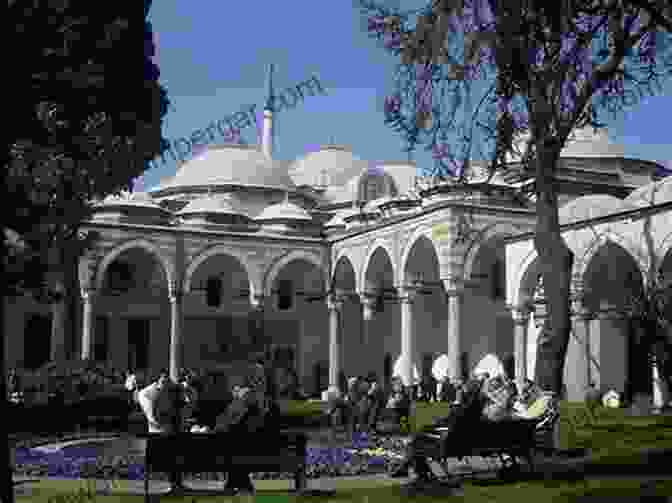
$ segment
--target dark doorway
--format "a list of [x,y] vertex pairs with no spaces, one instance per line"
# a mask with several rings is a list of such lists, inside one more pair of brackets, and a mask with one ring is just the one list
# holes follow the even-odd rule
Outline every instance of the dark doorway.
[[32,314],[27,316],[24,331],[24,366],[29,369],[36,369],[49,362],[50,358],[52,322],[51,315]]
[[392,357],[390,353],[386,353],[383,364],[383,383],[386,389],[390,386],[392,377],[393,370],[393,366]]
[[150,323],[150,319],[128,319],[128,367],[134,370],[147,370],[149,366],[149,351]]
[[98,362],[106,362],[109,355],[109,318],[106,316],[98,316],[96,319],[96,327],[94,331],[94,339],[93,350],[94,360]]

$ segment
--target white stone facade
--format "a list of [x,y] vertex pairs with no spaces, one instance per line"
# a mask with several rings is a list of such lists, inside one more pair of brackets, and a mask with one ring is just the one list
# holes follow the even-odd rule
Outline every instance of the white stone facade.
[[[293,163],[273,161],[257,147],[216,146],[181,167],[177,176],[145,194],[126,195],[101,202],[87,228],[99,231],[101,239],[80,265],[81,309],[78,334],[49,333],[49,306],[41,306],[29,299],[15,299],[7,313],[9,367],[42,364],[51,359],[100,358],[117,367],[146,367],[150,373],[166,366],[174,375],[180,367],[212,367],[245,357],[245,352],[261,347],[292,348],[294,367],[305,390],[317,393],[337,383],[340,370],[348,376],[374,372],[387,379],[396,367],[407,384],[445,354],[449,376],[464,377],[485,355],[495,355],[520,376],[532,368],[533,338],[526,306],[536,283],[534,252],[528,233],[534,229],[534,203],[514,197],[514,188],[500,177],[487,184],[475,178],[465,189],[449,184],[413,184],[417,167],[409,163],[380,163],[375,170],[340,146],[328,146]],[[655,164],[614,158],[590,171],[593,160],[569,159],[564,166],[562,218],[574,225],[563,234],[575,255],[575,277],[595,286],[611,273],[610,260],[629,262],[643,277],[655,263],[668,274],[672,242],[669,179],[647,189],[639,189],[645,176],[626,178],[620,166],[634,161],[650,180]],[[592,372],[600,384],[622,386],[627,351],[609,339],[623,322],[611,308],[618,307],[611,287],[593,287],[585,302],[586,316],[575,318],[589,328],[599,372]],[[221,304],[210,307],[206,301],[207,283],[215,277],[221,279]],[[651,211],[650,216],[599,220],[624,209]],[[567,379],[572,398],[581,395],[580,372],[568,371]],[[581,365],[580,351],[570,346],[568,369]],[[290,281],[288,309],[278,304]],[[603,307],[607,310],[597,322],[586,321]],[[625,274],[626,269],[617,264],[612,274]],[[576,198],[590,189],[602,194]],[[577,162],[584,162],[581,177],[575,168]],[[649,210],[651,202],[664,210]]]

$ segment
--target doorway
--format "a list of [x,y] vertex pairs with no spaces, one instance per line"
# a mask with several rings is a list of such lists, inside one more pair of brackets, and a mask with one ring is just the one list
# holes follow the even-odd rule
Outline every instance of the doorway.
[[149,367],[149,351],[150,329],[150,319],[128,319],[128,368],[137,371],[137,370],[146,371]]
[[50,358],[51,342],[52,320],[51,315],[35,314],[31,314],[27,316],[24,331],[24,366],[28,369],[36,369],[49,362]]

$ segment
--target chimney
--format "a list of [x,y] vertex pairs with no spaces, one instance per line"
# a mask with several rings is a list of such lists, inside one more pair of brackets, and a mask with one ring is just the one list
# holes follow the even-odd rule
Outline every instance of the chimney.
[[273,121],[272,121],[274,106],[274,97],[272,77],[273,71],[273,64],[270,64],[268,78],[267,97],[263,115],[262,147],[262,151],[268,159],[272,159],[273,129]]

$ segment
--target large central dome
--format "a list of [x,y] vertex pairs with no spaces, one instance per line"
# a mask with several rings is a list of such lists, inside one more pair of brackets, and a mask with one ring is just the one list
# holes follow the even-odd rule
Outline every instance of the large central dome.
[[259,149],[257,145],[233,145],[211,146],[198,156],[184,163],[173,177],[154,190],[172,189],[182,187],[232,185],[256,187],[279,188],[283,189],[296,187],[288,174],[286,162],[268,159]]

